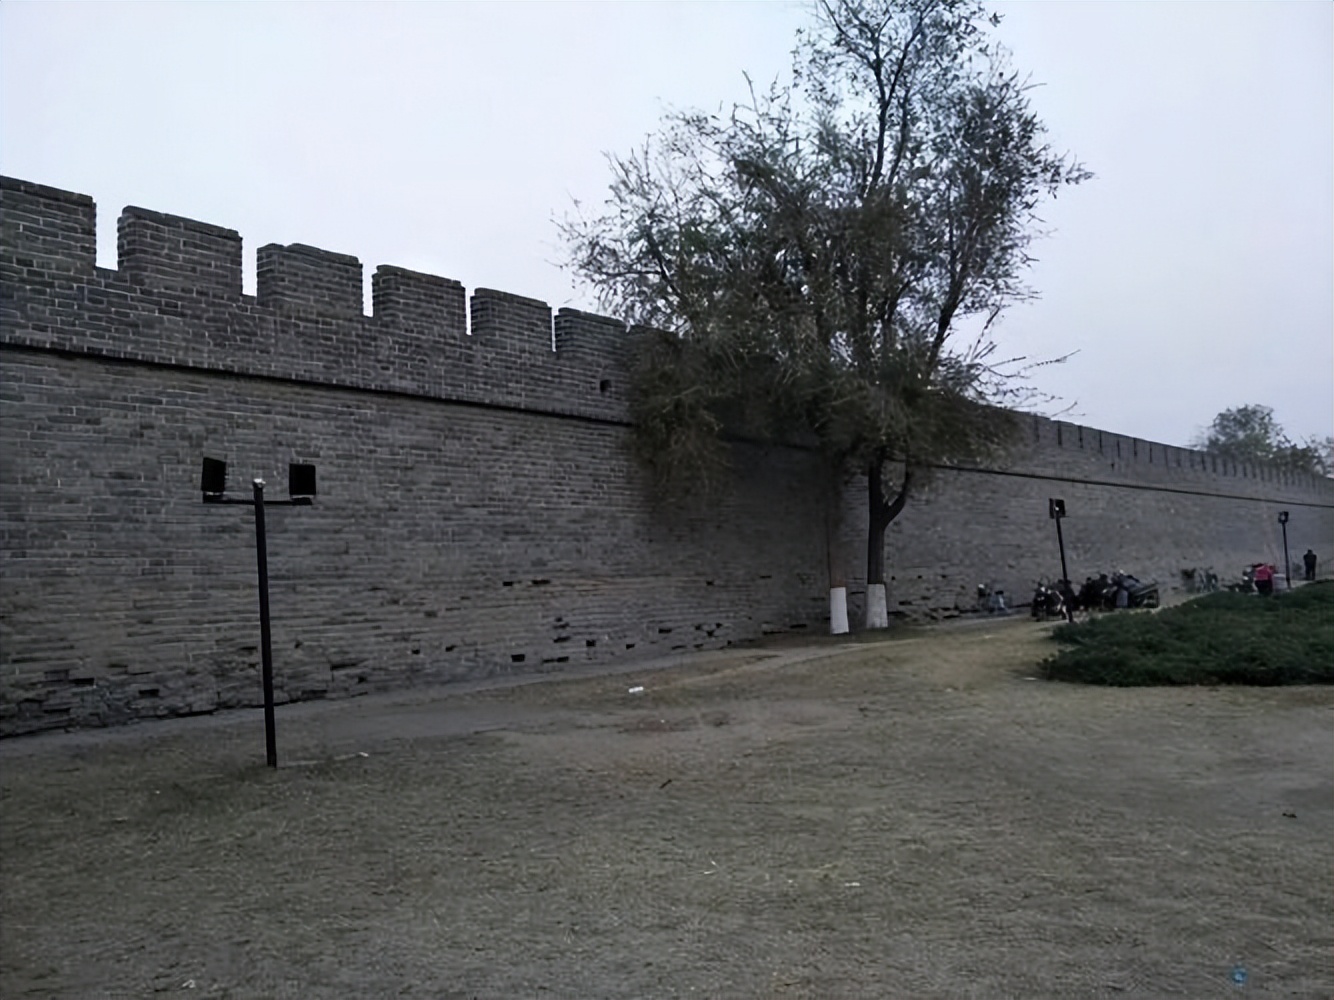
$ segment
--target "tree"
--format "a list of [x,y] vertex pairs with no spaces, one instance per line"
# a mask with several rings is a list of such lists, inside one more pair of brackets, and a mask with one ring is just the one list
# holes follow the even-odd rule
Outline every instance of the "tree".
[[1334,473],[1330,458],[1334,453],[1334,440],[1309,438],[1302,445],[1292,442],[1274,417],[1272,408],[1263,405],[1251,404],[1224,410],[1216,416],[1207,430],[1198,435],[1193,444],[1203,451],[1236,462],[1268,463],[1291,471],[1322,475]]
[[[1042,198],[1089,175],[1077,164],[1052,152],[1028,103],[1027,87],[985,35],[989,18],[975,0],[823,0],[811,30],[799,41],[792,85],[774,85],[723,115],[688,112],[667,115],[661,131],[628,157],[610,156],[613,178],[605,210],[564,224],[572,268],[597,289],[602,307],[654,332],[640,342],[631,401],[638,453],[666,489],[716,484],[726,465],[725,432],[813,442],[821,454],[831,513],[847,472],[864,471],[868,484],[868,625],[885,625],[884,534],[932,465],[982,457],[1005,446],[1013,420],[994,405],[1007,400],[1016,370],[995,358],[990,324],[1005,306],[1032,293],[1021,282]],[[843,582],[831,548],[831,627],[841,632],[836,610]],[[976,319],[974,335],[959,342],[964,319]]]

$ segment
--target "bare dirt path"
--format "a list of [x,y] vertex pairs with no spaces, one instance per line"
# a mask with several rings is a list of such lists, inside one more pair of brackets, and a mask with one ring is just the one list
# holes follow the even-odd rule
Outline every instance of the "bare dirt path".
[[902,632],[876,642],[787,644],[698,656],[667,667],[279,708],[280,770],[265,770],[259,715],[248,713],[0,743],[0,995],[7,997],[480,997],[1334,997],[1334,689],[1092,689],[1033,680],[1032,665],[1051,651],[1045,628],[1011,620]]

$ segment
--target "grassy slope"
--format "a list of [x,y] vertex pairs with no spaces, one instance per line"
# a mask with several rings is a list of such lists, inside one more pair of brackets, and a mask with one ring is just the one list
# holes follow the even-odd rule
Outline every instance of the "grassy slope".
[[1334,683],[1334,582],[1323,582],[1266,598],[1232,593],[1215,593],[1154,614],[1111,615],[1054,629],[1053,638],[1066,647],[1041,665],[1047,678],[1119,686],[1186,684],[1244,684],[1261,685]]

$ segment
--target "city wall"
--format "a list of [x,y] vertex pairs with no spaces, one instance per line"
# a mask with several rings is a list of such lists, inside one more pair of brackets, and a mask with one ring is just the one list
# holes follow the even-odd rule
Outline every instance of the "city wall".
[[[254,705],[260,698],[253,525],[248,508],[201,504],[198,483],[204,455],[228,461],[232,495],[245,496],[256,475],[282,496],[288,461],[316,463],[320,495],[314,507],[271,509],[268,524],[276,677],[280,701],[329,697],[513,672],[560,671],[582,663],[712,648],[777,632],[827,629],[826,541],[813,455],[798,448],[734,445],[735,486],[718,504],[676,507],[656,499],[628,454],[626,363],[633,338],[619,322],[515,295],[383,265],[373,273],[371,314],[362,305],[362,265],[356,258],[301,245],[259,247],[255,296],[242,293],[242,237],[229,229],[133,207],[119,217],[117,268],[95,264],[95,205],[89,197],[5,178],[0,200],[0,735]],[[1334,560],[1334,481],[1244,465],[1072,424],[1022,416],[1022,442],[996,469],[940,469],[887,534],[891,612],[940,617],[972,607],[977,583],[1002,586],[1013,599],[1060,567],[1045,498],[1063,496],[1071,513],[1064,526],[1072,576],[1123,567],[1177,588],[1182,568],[1211,565],[1226,577],[1260,558],[1283,563],[1277,511],[1290,510],[1290,548]],[[848,483],[842,543],[849,569],[864,568],[864,486]],[[865,583],[854,571],[849,593],[855,614]]]

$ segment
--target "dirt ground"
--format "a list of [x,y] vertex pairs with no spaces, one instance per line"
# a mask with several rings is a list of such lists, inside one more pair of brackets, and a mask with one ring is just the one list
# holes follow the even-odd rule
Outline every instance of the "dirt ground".
[[1333,997],[1334,985],[1334,689],[1096,689],[1035,680],[1033,665],[1052,650],[1043,625],[994,621],[896,632],[876,641],[805,640],[572,679],[445,689],[278,709],[279,770],[264,768],[262,716],[253,712],[0,742],[0,994],[7,998],[606,998]]

